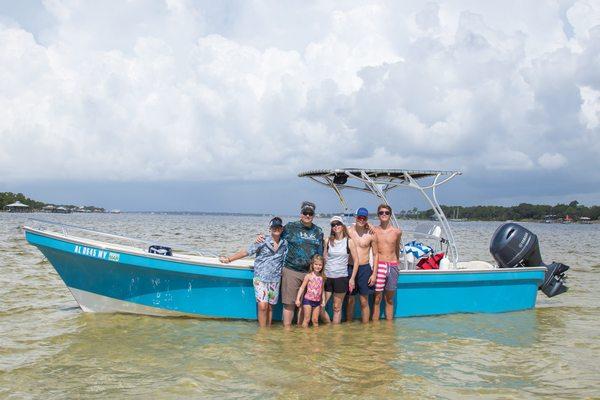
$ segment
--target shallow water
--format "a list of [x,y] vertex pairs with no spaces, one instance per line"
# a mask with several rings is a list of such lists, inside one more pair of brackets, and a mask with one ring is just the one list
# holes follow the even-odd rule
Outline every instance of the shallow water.
[[[587,398],[600,397],[600,308],[598,302],[600,287],[600,225],[524,224],[539,236],[544,261],[558,260],[571,266],[568,293],[551,299],[539,296],[537,309],[505,314],[456,315],[402,319],[364,326],[358,323],[285,331],[278,325],[268,330],[259,330],[254,322],[91,314],[83,314],[56,273],[37,249],[27,244],[18,228],[28,216],[0,213],[0,398],[67,397],[103,398],[130,397],[185,398],[345,397],[364,398]],[[263,230],[269,217],[75,214],[38,216],[166,243],[179,243],[221,254],[235,251]],[[488,250],[489,239],[499,223],[465,222],[453,224],[463,259],[491,260]],[[409,229],[416,223],[406,220],[403,225]]]

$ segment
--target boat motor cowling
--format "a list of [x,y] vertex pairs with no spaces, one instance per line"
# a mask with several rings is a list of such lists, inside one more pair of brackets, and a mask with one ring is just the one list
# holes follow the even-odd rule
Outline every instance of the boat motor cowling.
[[563,264],[554,262],[549,265],[544,264],[542,260],[537,236],[532,232],[520,225],[512,222],[501,225],[495,232],[492,237],[490,244],[490,252],[500,268],[536,267],[541,266],[546,267],[545,279],[539,287],[549,298],[565,292],[569,289],[564,285],[565,274],[569,267]]

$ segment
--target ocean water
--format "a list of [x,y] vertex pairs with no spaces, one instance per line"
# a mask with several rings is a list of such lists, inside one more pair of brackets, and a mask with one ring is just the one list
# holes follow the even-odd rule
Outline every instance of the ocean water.
[[[472,314],[411,318],[365,325],[357,323],[284,331],[279,324],[268,330],[259,330],[255,322],[92,314],[83,313],[49,263],[37,249],[27,244],[19,228],[30,215],[0,213],[0,398],[243,398],[488,398],[600,398],[600,225],[524,224],[539,236],[544,261],[558,260],[570,266],[567,293],[551,299],[539,295],[537,309],[503,314]],[[178,243],[218,254],[231,253],[246,245],[258,233],[264,233],[269,217],[108,214],[39,215],[35,216],[164,243]],[[499,222],[458,222],[453,224],[462,259],[492,260],[488,251],[489,239]],[[412,228],[416,222],[402,221],[403,227]],[[327,220],[316,221],[325,228]]]

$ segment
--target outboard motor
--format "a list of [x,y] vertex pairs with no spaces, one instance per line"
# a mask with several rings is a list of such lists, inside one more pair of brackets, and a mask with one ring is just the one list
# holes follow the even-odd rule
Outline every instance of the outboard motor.
[[497,229],[492,237],[490,244],[490,252],[500,268],[536,267],[541,266],[545,266],[547,270],[544,281],[539,287],[549,298],[565,292],[569,289],[564,285],[565,273],[570,267],[561,263],[554,262],[549,265],[544,264],[542,260],[539,248],[537,236],[529,230],[518,224],[512,222],[503,224]]

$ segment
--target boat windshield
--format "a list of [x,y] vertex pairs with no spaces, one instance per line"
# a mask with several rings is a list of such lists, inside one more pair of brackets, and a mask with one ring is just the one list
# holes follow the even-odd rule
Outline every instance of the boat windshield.
[[[455,267],[458,261],[458,252],[450,225],[436,197],[436,188],[462,173],[458,171],[421,170],[387,169],[372,169],[345,168],[341,169],[313,170],[299,173],[298,177],[306,177],[318,183],[332,188],[338,197],[346,213],[351,212],[342,193],[343,189],[357,190],[373,194],[385,204],[389,204],[386,194],[391,190],[402,187],[415,189],[419,191],[429,204],[441,226],[445,237],[448,241],[448,258]],[[396,227],[400,227],[396,216],[392,213],[392,222]]]

